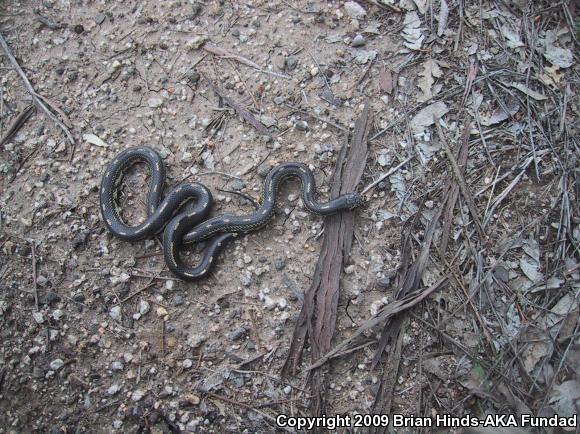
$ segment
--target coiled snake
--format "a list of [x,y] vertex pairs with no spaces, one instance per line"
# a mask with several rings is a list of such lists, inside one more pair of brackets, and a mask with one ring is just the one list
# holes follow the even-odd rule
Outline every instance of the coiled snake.
[[[299,163],[287,163],[279,165],[270,171],[264,183],[263,202],[257,211],[248,215],[225,214],[207,219],[213,200],[211,193],[202,183],[183,183],[171,189],[165,197],[161,200],[165,179],[165,169],[162,159],[156,151],[146,146],[125,149],[106,167],[102,180],[100,192],[100,203],[103,219],[110,232],[118,238],[128,241],[137,241],[157,234],[163,231],[163,248],[165,260],[170,270],[178,277],[185,280],[195,280],[206,276],[215,263],[217,257],[226,244],[240,233],[248,233],[262,228],[273,217],[280,184],[289,177],[296,177],[301,180],[303,189],[303,201],[306,208],[317,215],[326,216],[340,211],[355,209],[364,203],[363,197],[356,193],[347,193],[325,203],[318,203],[315,199],[315,181],[312,172],[306,165]],[[129,167],[138,162],[148,163],[151,173],[147,203],[147,220],[133,227],[125,223],[120,215],[119,190],[125,173]],[[181,246],[198,243],[208,239],[208,244],[202,253],[202,258],[199,264],[193,267],[184,263],[179,254]]]

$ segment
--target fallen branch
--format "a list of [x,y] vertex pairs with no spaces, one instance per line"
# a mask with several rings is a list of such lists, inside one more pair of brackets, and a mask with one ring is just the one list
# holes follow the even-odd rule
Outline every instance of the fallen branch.
[[[341,284],[340,279],[343,266],[349,256],[354,236],[354,212],[342,212],[326,218],[322,245],[311,285],[305,294],[301,312],[293,334],[289,352],[282,371],[283,375],[296,371],[307,339],[310,343],[312,361],[317,360],[331,348],[331,342],[335,332],[339,294]],[[371,126],[370,104],[367,100],[362,113],[356,122],[350,147],[343,146],[337,158],[330,195],[332,197],[354,191],[362,176],[366,163],[368,137]],[[313,372],[309,379],[312,393],[311,412],[315,417],[326,412],[326,384],[324,372]]]

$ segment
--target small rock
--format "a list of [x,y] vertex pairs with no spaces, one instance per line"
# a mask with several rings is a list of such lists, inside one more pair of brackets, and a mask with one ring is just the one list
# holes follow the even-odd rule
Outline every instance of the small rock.
[[142,316],[146,314],[150,311],[150,304],[145,300],[141,300],[139,304],[139,314]]
[[198,406],[201,400],[197,395],[189,393],[190,394],[185,394],[182,399],[183,404],[187,405]]
[[283,390],[286,395],[289,395],[291,393],[292,389],[293,388],[289,385],[287,385]]
[[192,367],[193,363],[191,359],[186,359],[182,361],[182,367],[186,369],[188,369]]
[[168,315],[168,311],[163,307],[161,306],[157,308],[156,312],[157,316],[162,317]]
[[302,131],[309,131],[310,128],[309,127],[307,122],[302,120],[301,121],[297,121],[295,125],[296,129]]
[[267,128],[278,125],[277,124],[277,120],[274,118],[269,116],[263,115],[261,116],[260,117],[260,122]]
[[231,186],[232,190],[236,191],[240,191],[245,187],[245,183],[242,180],[236,179],[232,182]]
[[289,70],[293,70],[296,68],[298,61],[297,57],[292,55],[286,58],[286,69]]
[[45,319],[44,320],[44,315],[40,312],[35,311],[32,315],[36,323],[41,324],[43,323]]
[[195,71],[191,71],[187,76],[188,81],[192,84],[194,84],[194,85],[198,83],[201,77],[199,73]]
[[150,108],[156,108],[160,107],[163,103],[163,98],[159,96],[154,96],[149,98],[147,103]]
[[121,388],[122,387],[118,384],[112,384],[107,390],[107,394],[111,396],[116,395],[114,394],[118,393]]
[[124,366],[122,362],[118,361],[113,361],[111,365],[112,370],[119,371],[123,370],[124,368]]
[[345,274],[353,274],[355,270],[355,266],[354,265],[350,265],[346,267],[345,268],[344,270]]
[[56,359],[52,361],[51,361],[49,366],[51,370],[56,371],[60,370],[64,365],[64,361],[61,359]]
[[193,157],[191,153],[186,151],[187,152],[184,152],[182,156],[181,161],[185,163],[190,163],[193,159]]
[[121,307],[119,306],[115,306],[110,309],[109,314],[111,317],[112,318],[117,321],[120,321],[122,316],[121,311]]
[[138,389],[131,394],[131,399],[134,401],[139,401],[145,396],[145,392],[142,390]]
[[245,337],[247,333],[247,331],[245,327],[241,327],[237,329],[228,334],[229,339],[233,341],[241,339]]
[[274,260],[274,265],[275,269],[279,271],[284,269],[286,265],[285,259],[281,258]]
[[165,283],[165,288],[169,291],[171,291],[173,289],[174,285],[175,282],[172,280],[167,280]]
[[95,20],[96,24],[100,25],[105,21],[106,17],[106,15],[102,13],[99,13],[95,16]]
[[382,289],[388,289],[390,285],[390,277],[383,277],[377,280],[377,286]]
[[268,174],[271,171],[272,167],[268,162],[264,162],[258,166],[257,171],[258,175],[265,178]]
[[358,19],[363,18],[366,14],[366,10],[356,2],[352,1],[347,1],[344,6],[346,14],[350,17],[354,19]]
[[183,296],[176,294],[173,300],[173,305],[175,306],[179,306],[183,305],[184,301]]
[[284,97],[280,96],[276,96],[274,99],[274,103],[277,105],[281,105],[283,104],[285,100]]
[[359,47],[365,45],[366,41],[363,35],[359,34],[358,33],[352,41],[351,44],[352,47]]
[[58,321],[64,316],[64,312],[62,310],[58,309],[57,309],[53,311],[52,316],[54,319],[54,320]]
[[244,255],[243,258],[244,263],[246,264],[250,264],[252,262],[252,258],[248,255]]

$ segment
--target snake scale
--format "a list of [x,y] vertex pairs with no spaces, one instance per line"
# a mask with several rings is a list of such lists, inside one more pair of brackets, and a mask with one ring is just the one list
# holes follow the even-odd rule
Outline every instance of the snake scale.
[[[120,153],[107,165],[102,179],[100,191],[100,203],[103,219],[110,232],[116,237],[131,242],[141,240],[163,232],[163,245],[164,257],[168,267],[176,276],[184,280],[197,280],[207,275],[215,264],[218,255],[228,242],[241,233],[252,232],[265,226],[274,215],[280,184],[289,177],[295,177],[301,179],[303,191],[303,201],[306,208],[314,214],[325,216],[344,210],[352,210],[364,204],[364,198],[356,193],[347,193],[322,204],[315,200],[316,187],[313,173],[306,165],[299,163],[284,163],[272,169],[265,179],[262,204],[255,213],[247,215],[224,214],[208,219],[213,199],[210,191],[201,183],[182,183],[169,190],[166,196],[162,199],[163,188],[165,183],[165,167],[159,154],[150,147],[140,146],[126,149]],[[139,162],[144,162],[149,166],[151,173],[147,198],[147,218],[142,223],[132,226],[124,222],[120,214],[119,193],[124,175],[131,166]],[[184,262],[179,253],[183,246],[196,244],[202,241],[207,241],[201,260],[196,266],[190,266]]]

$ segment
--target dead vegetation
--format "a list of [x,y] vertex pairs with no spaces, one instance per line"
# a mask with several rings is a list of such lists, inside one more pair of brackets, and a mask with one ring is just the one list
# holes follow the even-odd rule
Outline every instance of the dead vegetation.
[[[359,413],[476,416],[498,413],[571,416],[578,413],[580,365],[578,183],[577,14],[575,2],[378,0],[359,2],[222,2],[116,5],[105,11],[93,3],[68,7],[46,1],[38,11],[7,4],[0,18],[4,56],[0,58],[0,170],[2,174],[0,230],[0,432],[38,431],[273,432],[277,414],[308,415]],[[267,169],[280,161],[299,160],[315,166],[323,195],[359,189],[369,198],[365,210],[329,217],[323,224],[305,213],[295,195],[287,195],[275,227],[235,243],[211,278],[197,285],[174,281],[163,266],[156,240],[125,246],[109,237],[99,219],[97,189],[103,164],[126,146],[142,142],[160,149],[171,168],[172,182],[199,180],[220,193],[216,212],[247,210],[255,200]],[[143,176],[127,183],[126,207],[139,207]]]

